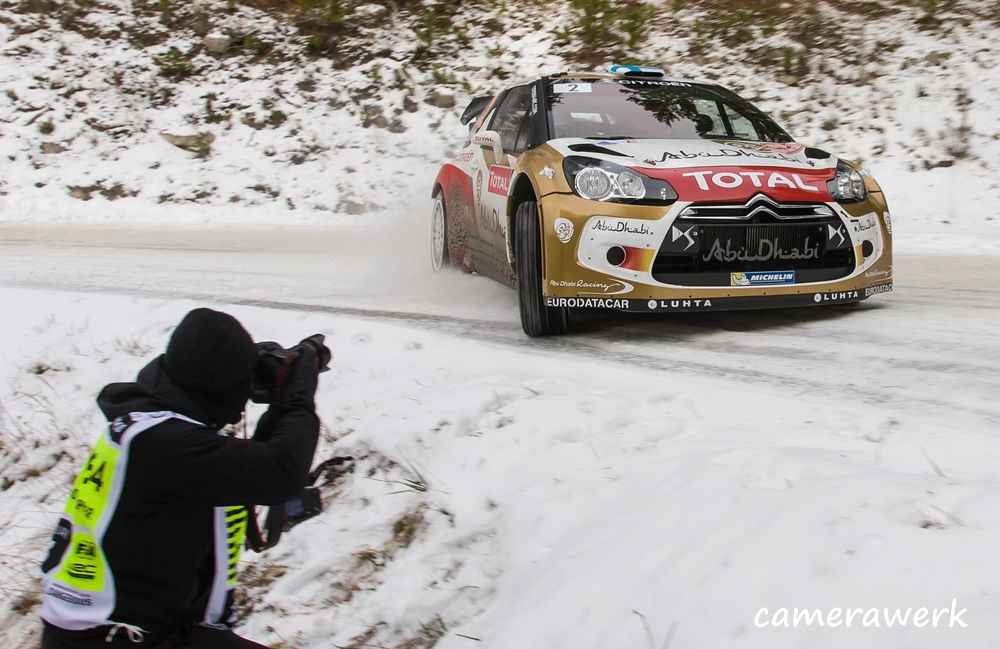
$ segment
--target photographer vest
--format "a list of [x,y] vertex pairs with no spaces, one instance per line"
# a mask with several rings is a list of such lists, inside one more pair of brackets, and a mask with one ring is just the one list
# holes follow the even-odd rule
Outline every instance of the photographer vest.
[[[42,617],[49,623],[66,630],[78,631],[120,623],[112,619],[118,598],[112,566],[107,561],[102,543],[106,532],[115,516],[128,468],[130,446],[136,436],[170,419],[178,419],[201,426],[205,424],[173,412],[134,412],[114,419],[96,443],[75,481],[63,514],[53,535],[47,558],[42,565],[43,600]],[[236,581],[236,570],[247,528],[247,511],[245,506],[214,507],[214,578],[201,625],[227,630],[231,623],[232,590]]]

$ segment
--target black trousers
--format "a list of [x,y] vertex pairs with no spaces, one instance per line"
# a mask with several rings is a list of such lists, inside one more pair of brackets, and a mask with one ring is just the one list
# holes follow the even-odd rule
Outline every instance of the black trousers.
[[120,628],[114,635],[111,642],[105,641],[112,627],[102,627],[85,631],[70,632],[44,622],[41,649],[270,649],[264,645],[243,638],[230,631],[197,626],[190,630],[173,634],[143,634],[142,642],[133,642],[126,628]]

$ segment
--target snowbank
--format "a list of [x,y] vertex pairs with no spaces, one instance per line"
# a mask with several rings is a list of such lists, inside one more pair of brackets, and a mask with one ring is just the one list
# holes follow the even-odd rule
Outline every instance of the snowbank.
[[[988,420],[970,411],[941,406],[887,421],[884,406],[822,393],[750,383],[735,366],[727,379],[529,349],[522,350],[366,320],[227,306],[258,338],[291,343],[316,331],[326,334],[334,355],[333,370],[322,378],[318,404],[325,428],[318,458],[353,456],[355,470],[324,487],[326,513],[293,529],[271,552],[246,556],[241,580],[248,588],[242,632],[262,641],[294,647],[362,646],[425,647],[646,647],[646,623],[658,648],[676,621],[671,647],[991,646],[1000,630],[994,587],[1000,575],[993,554],[1000,529],[997,472],[1000,450]],[[162,349],[172,327],[193,303],[3,289],[0,298],[9,308],[0,326],[4,450],[1,542],[5,548],[4,583],[32,595],[27,575],[39,557],[77,465],[103,424],[92,398],[103,383],[129,379]],[[948,608],[955,598],[966,625],[907,626],[828,626],[760,627],[782,608],[830,611],[835,608]]]

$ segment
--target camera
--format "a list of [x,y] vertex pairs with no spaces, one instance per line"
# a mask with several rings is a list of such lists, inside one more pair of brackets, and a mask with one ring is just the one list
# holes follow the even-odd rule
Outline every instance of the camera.
[[315,334],[303,340],[296,346],[286,349],[274,342],[262,342],[257,344],[258,360],[253,372],[253,385],[250,397],[251,402],[262,404],[275,404],[280,402],[284,382],[291,368],[300,358],[307,349],[311,349],[315,355],[318,373],[328,371],[332,353],[324,343],[325,337],[321,334]]
[[[250,398],[254,403],[272,405],[281,404],[286,381],[292,380],[295,365],[312,350],[318,373],[327,372],[333,354],[324,343],[325,337],[321,334],[313,334],[288,350],[273,341],[257,343],[258,358],[252,374],[252,386]],[[319,487],[309,486],[296,498],[269,507],[264,518],[263,530],[257,518],[256,507],[247,506],[249,516],[246,539],[246,544],[249,549],[260,552],[277,544],[283,530],[322,513],[322,502]],[[254,438],[262,441],[267,439],[272,432],[262,419]],[[315,482],[316,477],[311,475],[311,482]]]

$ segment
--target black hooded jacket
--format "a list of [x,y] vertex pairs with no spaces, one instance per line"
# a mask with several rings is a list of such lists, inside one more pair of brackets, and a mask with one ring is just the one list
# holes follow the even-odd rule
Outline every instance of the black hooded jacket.
[[117,596],[112,620],[137,626],[152,634],[170,634],[202,620],[213,578],[213,507],[279,504],[302,493],[318,439],[319,422],[312,403],[315,377],[293,382],[307,387],[285,397],[280,407],[272,405],[262,419],[252,440],[219,435],[215,421],[225,421],[227,413],[213,412],[213,403],[194,397],[171,380],[162,369],[162,356],[142,369],[135,383],[108,384],[98,397],[98,404],[109,421],[132,412],[170,411],[207,424],[203,426],[172,418],[136,436],[132,443],[124,483],[116,513],[104,537],[103,548],[114,577]]

